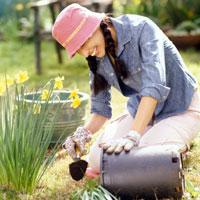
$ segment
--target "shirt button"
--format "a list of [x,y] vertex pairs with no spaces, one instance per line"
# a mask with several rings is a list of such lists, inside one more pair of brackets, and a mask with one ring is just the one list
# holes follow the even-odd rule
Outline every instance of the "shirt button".
[[114,74],[115,73],[110,73],[110,76],[113,76]]

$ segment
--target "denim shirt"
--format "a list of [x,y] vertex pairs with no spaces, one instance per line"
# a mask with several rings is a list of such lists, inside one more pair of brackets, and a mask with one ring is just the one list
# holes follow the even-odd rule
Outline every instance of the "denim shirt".
[[[194,91],[197,87],[197,83],[193,76],[188,71],[179,53],[173,44],[153,21],[145,17],[137,15],[125,15],[115,18],[111,18],[112,22],[117,34],[118,47],[116,51],[117,57],[123,60],[129,75],[126,79],[123,80],[125,84],[131,87],[134,91],[129,96],[127,104],[127,108],[130,114],[134,117],[137,111],[138,106],[142,97],[147,96],[155,98],[158,102],[154,114],[155,121],[158,121],[167,117],[175,115],[185,111],[189,107]],[[98,93],[97,95],[91,94],[91,113],[96,113],[111,119],[112,114],[111,101],[111,86],[115,87],[119,91],[124,94],[123,88],[120,88],[116,75],[107,55],[106,54],[103,58],[99,59],[97,73],[101,74],[108,83],[108,88]],[[93,85],[93,75],[90,71],[90,84]]]

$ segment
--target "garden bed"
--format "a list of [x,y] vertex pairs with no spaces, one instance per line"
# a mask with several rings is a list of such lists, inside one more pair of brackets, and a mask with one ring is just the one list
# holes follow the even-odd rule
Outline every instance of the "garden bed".
[[185,49],[189,47],[193,47],[200,48],[200,34],[196,34],[194,35],[190,34],[178,35],[170,33],[166,33],[166,34],[170,40],[174,43],[177,48]]

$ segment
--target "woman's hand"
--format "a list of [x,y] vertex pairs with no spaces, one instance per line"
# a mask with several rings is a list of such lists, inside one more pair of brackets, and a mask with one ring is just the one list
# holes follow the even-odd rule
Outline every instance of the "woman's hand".
[[[78,127],[74,134],[71,136],[67,137],[67,138],[63,145],[62,145],[64,149],[66,149],[67,152],[71,158],[75,160],[78,156],[80,156],[80,157],[86,154],[86,147],[85,149],[86,143],[90,142],[92,134],[86,128],[82,127]],[[78,153],[79,155],[77,155],[77,151]]]
[[99,147],[103,148],[106,152],[112,154],[113,152],[117,154],[121,153],[124,149],[127,152],[131,150],[134,147],[138,146],[141,136],[138,132],[131,130],[125,137],[112,141],[99,144]]
[[[107,118],[103,116],[96,114],[92,114],[90,120],[83,126],[85,127],[78,127],[74,134],[71,136],[67,137],[65,143],[64,141],[63,147],[72,158],[72,159],[76,159],[78,155],[79,157],[86,154],[86,150],[85,145],[89,142],[90,142],[92,134],[93,134],[100,129],[107,120]],[[78,153],[79,155],[76,154]]]

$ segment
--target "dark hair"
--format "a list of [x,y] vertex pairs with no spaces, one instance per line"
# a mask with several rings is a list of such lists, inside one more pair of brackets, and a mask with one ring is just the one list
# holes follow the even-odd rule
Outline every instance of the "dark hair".
[[[110,31],[107,27],[112,26],[112,23],[109,17],[106,17],[105,19],[101,21],[100,26],[101,29],[104,37],[105,43],[105,49],[106,53],[111,55],[114,60],[113,67],[116,74],[116,75],[122,79],[123,79],[127,78],[128,74],[126,70],[124,62],[118,58],[117,57],[115,51],[116,49],[115,44]],[[94,75],[94,81],[92,90],[93,90],[95,95],[99,93],[102,90],[107,88],[108,87],[108,83],[107,82],[103,76],[97,73],[98,62],[97,61],[95,56],[89,56],[85,59],[87,59],[88,63],[90,69]]]

